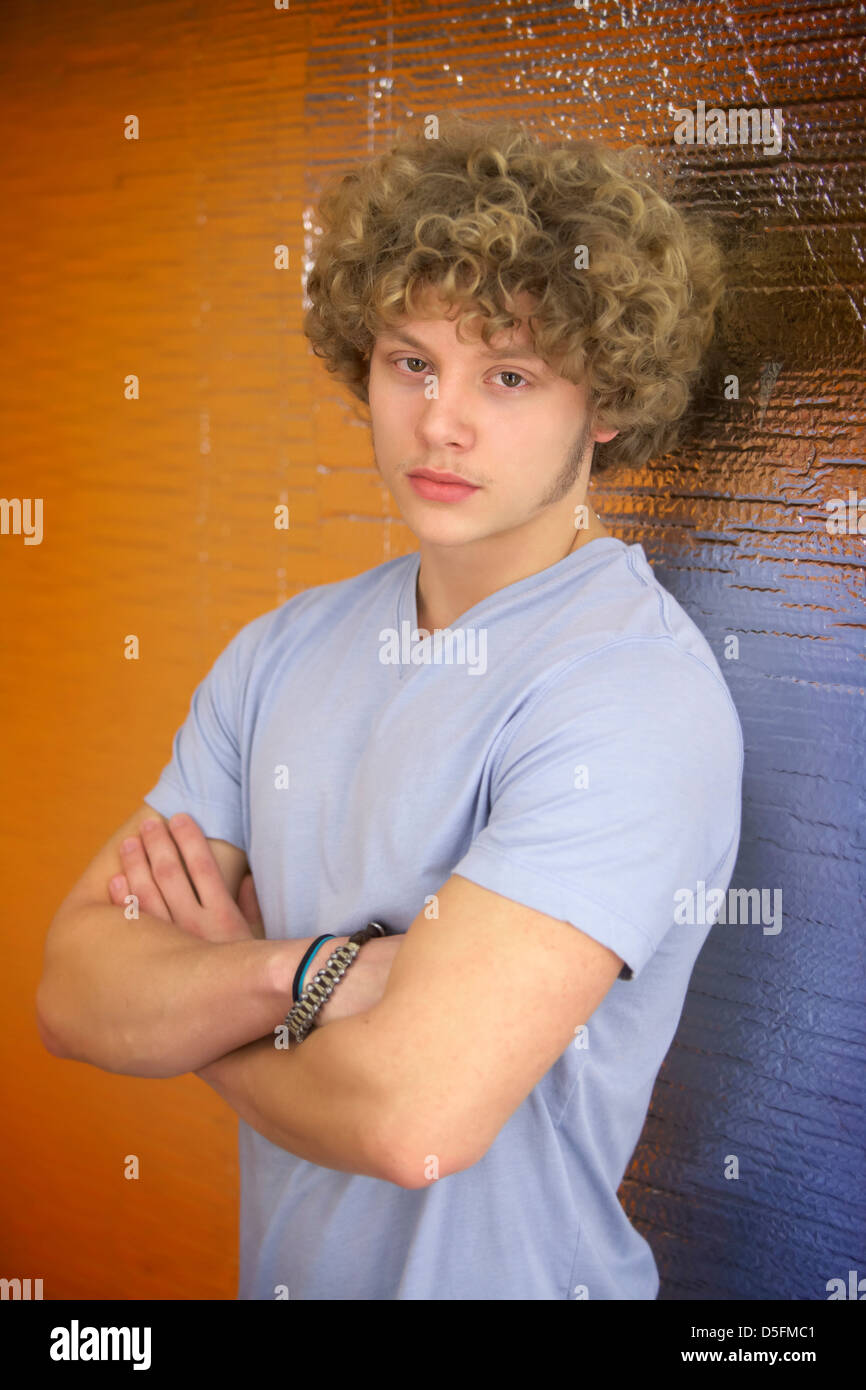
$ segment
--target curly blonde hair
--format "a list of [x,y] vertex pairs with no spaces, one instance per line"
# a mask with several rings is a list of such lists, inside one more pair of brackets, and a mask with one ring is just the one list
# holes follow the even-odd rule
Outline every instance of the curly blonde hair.
[[447,112],[439,117],[438,137],[401,134],[392,149],[332,178],[318,201],[322,233],[307,280],[308,309],[302,325],[315,353],[358,399],[368,405],[369,362],[377,335],[403,318],[418,316],[419,297],[431,286],[459,313],[461,323],[480,318],[483,343],[520,323],[507,307],[517,293],[529,292],[534,305],[530,319],[534,350],[567,380],[586,383],[595,424],[620,433],[595,451],[597,472],[621,463],[637,467],[668,452],[676,440],[711,337],[723,283],[721,251],[705,221],[674,208],[666,191],[669,176],[647,150],[636,145],[620,152],[591,139],[542,142],[517,121],[481,123]]

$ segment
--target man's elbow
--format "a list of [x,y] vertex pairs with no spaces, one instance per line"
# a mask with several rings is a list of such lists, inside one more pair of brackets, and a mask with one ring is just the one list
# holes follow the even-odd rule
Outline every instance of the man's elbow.
[[458,1134],[440,1123],[419,1124],[417,1109],[410,1118],[395,1122],[378,1147],[378,1155],[381,1171],[387,1180],[407,1190],[421,1190],[440,1180],[472,1167],[483,1155],[474,1153],[470,1158]]
[[53,1056],[60,1058],[69,1058],[71,1054],[61,1040],[48,1020],[51,1004],[44,974],[38,985],[35,1000],[35,1010],[36,1024],[40,1040],[44,1048]]
[[[382,1032],[373,1039],[375,1045],[374,1090],[377,1113],[383,1117],[377,1126],[376,1158],[380,1172],[387,1181],[407,1190],[423,1190],[432,1183],[472,1167],[484,1156],[492,1141],[488,1131],[479,1128],[477,1096],[457,1097],[453,1088],[443,1076],[431,1077],[407,1055],[406,1045],[401,1048],[383,1022]],[[390,1070],[381,1060],[393,1056],[402,1056],[402,1065]]]
[[41,983],[38,991],[35,1011],[37,1028],[42,1045],[55,1058],[87,1064],[111,1074],[136,1076],[157,1079],[182,1075],[177,1067],[167,1066],[160,1057],[148,1050],[133,1051],[130,1040],[125,1033],[103,1033],[102,1037],[90,1038],[70,1036],[67,1028],[61,1037],[48,1022],[48,1017],[55,1017],[45,1003],[45,985]]
[[[352,1057],[354,1092],[365,1097],[356,1121],[355,1140],[370,1168],[382,1180],[406,1190],[419,1190],[474,1165],[484,1155],[473,1142],[481,1135],[475,1123],[466,1120],[476,1106],[454,1105],[442,1101],[449,1088],[437,1077],[429,1094],[422,1069],[409,1057],[407,1045],[395,1039],[393,1028],[380,1006],[367,1015],[360,1015],[326,1026],[321,1032],[337,1043],[338,1030],[347,1030],[339,1042],[347,1051],[334,1059],[345,1079],[344,1056]],[[400,1065],[389,1065],[387,1058],[401,1057]]]
[[42,1046],[53,1056],[59,1058],[68,1058],[69,1054],[55,1035],[46,1024],[37,1006],[36,1013],[37,1028]]

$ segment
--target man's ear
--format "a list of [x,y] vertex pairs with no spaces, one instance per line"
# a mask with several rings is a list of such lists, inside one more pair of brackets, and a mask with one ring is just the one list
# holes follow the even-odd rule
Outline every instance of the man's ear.
[[592,412],[592,427],[590,436],[594,442],[601,443],[605,443],[611,440],[619,433],[619,429],[607,429],[604,425],[603,418],[595,408]]
[[592,430],[592,439],[597,442],[601,443],[605,443],[610,441],[619,433],[619,429],[605,429],[599,426]]

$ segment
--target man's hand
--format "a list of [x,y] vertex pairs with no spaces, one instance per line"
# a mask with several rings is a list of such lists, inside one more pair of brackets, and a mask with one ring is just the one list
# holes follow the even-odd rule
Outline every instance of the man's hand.
[[120,850],[125,872],[109,881],[109,895],[113,903],[122,907],[127,895],[135,893],[142,911],[211,942],[223,943],[264,938],[264,931],[252,878],[248,873],[240,886],[238,904],[231,896],[205,836],[191,817],[185,816],[179,821],[174,820],[171,831],[163,821],[144,822],[132,848]]
[[[144,822],[133,849],[119,851],[126,871],[109,882],[111,902],[123,907],[126,896],[135,893],[142,911],[214,943],[264,938],[264,929],[251,873],[241,881],[237,905],[229,893],[205,836],[191,817],[183,817],[183,823]],[[400,933],[370,940],[364,946],[330,997],[315,1016],[314,1028],[371,1010],[383,996],[392,965],[403,939]],[[324,943],[306,970],[305,985],[324,966],[331,953],[350,939],[346,934]]]

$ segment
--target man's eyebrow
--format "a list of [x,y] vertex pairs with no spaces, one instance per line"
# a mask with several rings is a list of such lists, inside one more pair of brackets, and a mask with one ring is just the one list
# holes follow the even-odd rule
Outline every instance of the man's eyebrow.
[[[495,349],[485,346],[479,340],[479,350],[484,357],[502,357],[517,358],[534,361],[542,365],[547,365],[544,360],[536,352],[529,348],[520,347]],[[385,338],[390,338],[398,342],[406,343],[428,355],[433,355],[430,349],[411,334],[401,329],[387,329],[378,336]]]

